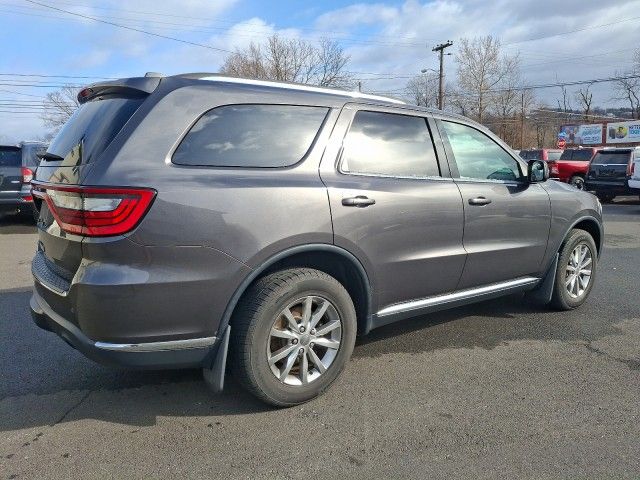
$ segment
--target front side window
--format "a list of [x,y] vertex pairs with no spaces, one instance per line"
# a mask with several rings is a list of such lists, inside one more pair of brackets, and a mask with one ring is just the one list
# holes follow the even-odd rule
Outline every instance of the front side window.
[[284,167],[293,165],[303,158],[311,146],[328,112],[327,107],[284,105],[256,104],[218,106],[204,114],[189,131],[173,155],[172,163],[182,165],[225,167]]
[[461,179],[472,179],[506,181],[516,181],[522,179],[522,175],[518,162],[493,140],[482,132],[466,125],[451,122],[443,121],[443,126],[451,147],[459,173]]
[[424,177],[441,176],[433,144],[425,118],[406,115],[368,111],[358,111],[344,140],[341,164],[341,171],[345,173],[401,177]]

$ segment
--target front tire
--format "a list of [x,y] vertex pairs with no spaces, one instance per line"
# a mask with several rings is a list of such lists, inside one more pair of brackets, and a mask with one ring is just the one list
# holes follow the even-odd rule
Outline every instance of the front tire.
[[584,177],[583,177],[579,175],[575,175],[573,176],[572,176],[569,183],[573,186],[579,190],[584,190],[585,188],[585,182]]
[[232,318],[231,365],[239,382],[250,392],[265,402],[278,407],[292,406],[306,402],[318,396],[331,386],[341,373],[353,351],[357,329],[357,323],[354,305],[346,289],[334,278],[323,272],[306,267],[275,272],[256,281],[242,298]]
[[593,286],[597,269],[597,248],[591,235],[583,230],[575,229],[572,230],[561,248],[557,268],[551,305],[558,310],[569,310],[577,308],[585,302]]

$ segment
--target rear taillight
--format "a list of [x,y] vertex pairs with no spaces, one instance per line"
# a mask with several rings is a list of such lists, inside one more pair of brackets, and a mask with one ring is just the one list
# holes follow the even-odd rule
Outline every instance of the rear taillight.
[[22,183],[26,184],[31,183],[34,174],[32,170],[31,169],[26,167],[22,167],[21,170],[22,179]]
[[548,162],[548,163],[550,174],[551,175],[558,175],[559,173],[558,167],[556,162],[554,161],[553,161]]
[[627,176],[633,176],[635,171],[635,162],[631,161],[628,165],[627,170]]
[[95,187],[52,185],[38,182],[33,184],[32,189],[33,195],[46,201],[49,208],[61,229],[69,233],[95,237],[119,235],[129,232],[139,223],[148,210],[156,194],[155,190],[146,188]]

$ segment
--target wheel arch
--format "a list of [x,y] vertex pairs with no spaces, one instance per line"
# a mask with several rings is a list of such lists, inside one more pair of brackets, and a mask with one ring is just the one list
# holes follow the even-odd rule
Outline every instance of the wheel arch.
[[272,272],[286,268],[299,267],[313,268],[324,272],[334,277],[343,285],[350,295],[353,301],[357,316],[359,334],[367,334],[371,328],[371,314],[372,290],[369,276],[361,263],[355,256],[345,249],[329,244],[309,244],[288,248],[270,257],[248,275],[236,290],[227,304],[217,331],[223,333],[231,321],[232,316],[239,302],[249,287],[258,279]]
[[583,217],[574,222],[570,228],[566,231],[561,245],[563,244],[570,233],[573,229],[580,229],[585,231],[591,235],[596,244],[598,257],[601,254],[603,238],[604,237],[601,225],[594,217],[586,216],[588,217]]

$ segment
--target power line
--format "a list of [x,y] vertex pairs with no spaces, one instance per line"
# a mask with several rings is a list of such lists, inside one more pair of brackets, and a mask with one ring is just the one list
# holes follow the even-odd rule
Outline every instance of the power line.
[[227,53],[234,53],[231,51],[219,48],[208,45],[168,36],[133,27],[128,26],[114,22],[104,20],[94,17],[73,12],[42,3],[32,0],[23,0],[32,4],[41,6],[56,11],[102,23],[120,28],[138,32],[144,34],[195,46],[197,46],[215,51]]

